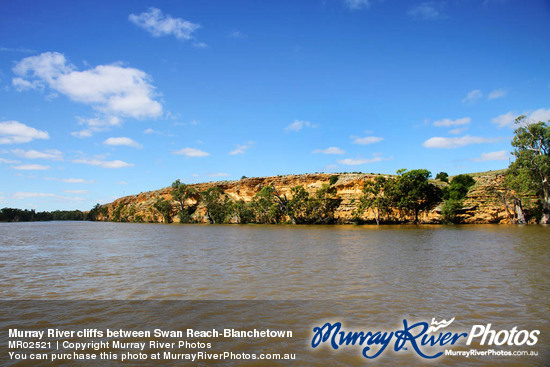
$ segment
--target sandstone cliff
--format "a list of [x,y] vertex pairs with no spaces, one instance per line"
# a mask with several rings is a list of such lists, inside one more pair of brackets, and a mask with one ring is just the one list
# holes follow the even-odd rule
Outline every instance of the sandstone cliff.
[[[460,213],[461,220],[465,223],[510,223],[510,213],[499,198],[498,193],[505,191],[501,184],[503,171],[494,171],[478,174],[473,174],[476,183],[470,190],[464,202],[464,206]],[[313,193],[324,184],[329,182],[330,178],[334,174],[303,174],[281,176],[250,178],[246,178],[236,181],[225,181],[204,183],[189,185],[200,192],[204,191],[213,186],[218,186],[234,200],[242,199],[246,202],[252,201],[253,197],[263,186],[271,185],[282,195],[286,195],[290,198],[290,189],[295,186],[303,186],[308,192]],[[173,204],[173,222],[179,222],[176,202],[172,202],[171,187],[120,198],[111,203],[103,205],[103,212],[98,219],[105,220],[151,222],[162,222],[163,218],[153,205],[158,198],[164,198]],[[363,184],[368,180],[372,180],[378,175],[372,174],[350,173],[337,174],[338,179],[334,186],[341,201],[336,211],[335,216],[338,223],[352,223],[353,217],[352,213],[362,192]],[[441,216],[440,205],[420,213],[419,217],[420,223],[441,223]],[[196,221],[206,223],[205,208],[200,204],[192,218]],[[373,211],[366,211],[362,217],[365,222],[374,221]],[[394,217],[404,222],[411,221],[410,217],[400,215],[396,212]],[[431,181],[440,186],[447,184],[437,181]],[[190,200],[188,204],[194,204],[194,200]]]

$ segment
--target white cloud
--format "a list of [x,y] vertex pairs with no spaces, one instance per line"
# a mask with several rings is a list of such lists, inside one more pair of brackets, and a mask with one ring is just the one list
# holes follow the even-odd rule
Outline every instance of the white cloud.
[[316,127],[310,123],[312,122],[306,121],[295,120],[295,121],[287,126],[284,130],[288,132],[289,131],[296,131],[296,132],[300,131],[305,127]]
[[28,76],[35,78],[34,80],[39,82],[54,83],[56,78],[64,74],[68,74],[72,72],[74,68],[72,65],[67,65],[66,60],[63,54],[55,52],[47,52],[39,55],[25,58],[15,65],[13,72],[18,75],[27,77]]
[[465,127],[463,128],[458,128],[450,130],[449,133],[452,134],[457,135],[462,133],[468,129],[469,128]]
[[40,159],[59,160],[63,160],[63,153],[58,150],[47,150],[43,151],[31,150],[26,151],[21,149],[12,150],[12,153],[19,157],[29,159]]
[[495,138],[486,138],[466,135],[462,137],[433,137],[427,140],[422,145],[427,148],[433,148],[452,149],[473,144],[491,143],[499,140]]
[[17,121],[4,121],[0,123],[0,144],[5,144],[24,143],[32,141],[34,139],[49,139],[49,135],[47,132],[35,129]]
[[49,193],[29,192],[16,192],[11,196],[15,199],[35,198],[38,197],[56,197],[56,195],[54,194]]
[[369,136],[361,138],[360,137],[352,136],[351,138],[353,139],[352,143],[355,144],[363,145],[367,145],[379,142],[385,139],[381,138],[383,137]]
[[183,40],[189,40],[194,38],[193,33],[201,26],[199,25],[180,18],[174,18],[169,15],[164,15],[160,9],[152,7],[146,12],[144,12],[138,15],[132,13],[129,17],[129,20],[133,23],[147,31],[155,37],[166,36],[172,35],[178,39]]
[[84,130],[72,132],[70,134],[75,137],[80,138],[87,138],[92,136],[93,135],[93,131],[89,129],[84,129]]
[[142,133],[147,134],[151,134],[156,133],[156,131],[150,128],[147,129],[143,131],[145,132]]
[[492,119],[493,123],[498,125],[500,128],[508,126],[509,127],[513,126],[515,122],[515,120],[519,115],[516,113],[510,111],[510,112],[498,116]]
[[384,158],[380,155],[375,153],[373,158],[357,158],[355,159],[349,158],[341,160],[337,160],[339,164],[348,165],[359,165],[378,162],[383,161],[385,161],[393,159],[393,157],[388,158]]
[[125,185],[129,184],[125,181],[118,181],[120,182],[116,182],[116,184],[121,185]]
[[246,152],[246,150],[248,150],[252,144],[252,142],[244,145],[241,145],[237,144],[236,149],[233,150],[229,152],[230,155],[234,155],[245,154]]
[[87,164],[87,165],[98,166],[104,168],[115,169],[129,167],[133,166],[133,164],[122,161],[121,160],[107,161],[101,159],[93,158],[83,158],[79,159],[73,160],[74,163]]
[[51,168],[51,167],[46,165],[30,164],[25,164],[27,165],[12,166],[13,169],[20,170],[47,170]]
[[208,177],[226,177],[231,176],[227,173],[214,173],[210,174],[207,174]]
[[138,148],[142,149],[142,145],[130,138],[126,137],[111,137],[102,142],[106,145],[115,146],[126,146]]
[[529,120],[533,122],[538,122],[543,121],[541,122],[546,122],[550,121],[550,109],[544,109],[542,108],[527,114],[527,120]]
[[11,164],[19,164],[20,162],[21,161],[8,159],[2,158],[0,158],[0,163]]
[[45,178],[48,180],[55,180],[60,182],[69,183],[91,183],[94,181],[77,178],[69,178],[65,179],[49,178]]
[[234,31],[232,31],[228,36],[229,38],[240,39],[246,38],[247,36],[240,31],[236,30]]
[[371,6],[371,0],[345,0],[345,3],[348,8],[352,10],[356,10],[367,9]]
[[468,92],[466,97],[461,101],[464,103],[472,103],[478,100],[483,97],[483,93],[478,89]]
[[154,99],[155,95],[155,88],[151,83],[151,77],[141,70],[116,64],[108,65],[100,65],[88,70],[78,71],[75,66],[68,64],[64,55],[56,52],[47,52],[39,55],[25,58],[15,65],[13,72],[20,77],[14,79],[14,83],[21,86],[47,86],[56,92],[60,93],[77,102],[89,105],[104,116],[88,119],[81,119],[80,123],[88,126],[88,130],[73,133],[74,136],[84,137],[99,129],[121,124],[121,117],[126,117],[139,119],[157,117],[162,114],[162,105]]
[[37,51],[30,49],[21,47],[15,48],[0,47],[0,51],[5,52],[13,52],[30,53],[34,53]]
[[501,98],[505,96],[506,96],[507,93],[506,90],[502,89],[497,89],[490,92],[487,98],[490,100]]
[[550,121],[550,108],[548,109],[543,108],[533,111],[526,111],[521,114],[511,111],[505,114],[500,115],[492,119],[493,123],[498,125],[499,128],[506,127],[515,128],[515,119],[521,115],[527,116],[525,120],[527,123],[540,122],[540,121],[545,122]]
[[66,193],[77,194],[85,194],[90,192],[87,190],[64,190],[62,191]]
[[12,195],[13,200],[14,199],[18,199],[37,198],[55,198],[61,201],[81,201],[85,200],[84,198],[67,196],[62,196],[54,194],[49,193],[33,192],[17,192]]
[[179,155],[184,155],[190,157],[203,157],[208,156],[211,154],[198,149],[186,147],[186,148],[181,149],[173,152],[172,154]]
[[29,90],[36,89],[43,89],[44,85],[37,81],[30,82],[21,78],[17,77],[12,79],[12,84],[18,92],[19,91]]
[[438,120],[433,123],[434,126],[441,127],[446,127],[455,126],[466,125],[470,123],[472,118],[468,117],[464,117],[466,118],[455,119],[457,120],[452,120],[448,119]]
[[438,8],[437,4],[433,2],[423,2],[409,9],[408,15],[416,19],[423,20],[432,20],[442,18],[444,17],[440,10]]
[[480,158],[474,158],[470,160],[472,161],[478,162],[489,161],[506,161],[510,159],[510,155],[504,150],[500,151],[498,151],[486,153],[482,153]]
[[322,154],[345,154],[345,151],[337,147],[328,147],[330,148],[322,149],[317,149],[312,152],[312,153],[317,154],[321,153]]

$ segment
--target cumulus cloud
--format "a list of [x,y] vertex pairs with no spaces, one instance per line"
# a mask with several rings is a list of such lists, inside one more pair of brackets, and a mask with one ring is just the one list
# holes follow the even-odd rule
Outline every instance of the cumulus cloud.
[[449,133],[452,134],[456,135],[461,134],[469,128],[465,127],[462,127],[464,128],[458,128],[450,130]]
[[550,121],[550,109],[542,109],[542,108],[527,114],[527,120],[531,121],[532,122],[538,122],[543,121],[541,122],[546,122]]
[[471,159],[471,161],[479,162],[490,161],[507,161],[510,157],[510,155],[504,150],[500,151],[498,151],[486,153],[482,153],[480,157]]
[[248,149],[252,146],[253,142],[250,142],[246,144],[241,145],[239,144],[238,143],[235,149],[229,152],[230,155],[234,155],[245,154]]
[[7,144],[24,143],[29,142],[35,139],[49,139],[49,135],[48,132],[35,129],[17,121],[4,121],[0,123],[0,144]]
[[507,93],[506,90],[502,89],[497,89],[490,92],[487,98],[490,100],[501,98],[505,96],[506,96]]
[[422,20],[433,20],[441,18],[444,18],[444,16],[439,8],[438,4],[431,2],[423,2],[409,9],[408,15],[415,19]]
[[83,138],[88,138],[92,136],[94,131],[93,131],[90,129],[84,129],[84,130],[72,132],[70,134],[75,137],[82,139]]
[[210,153],[194,148],[187,147],[182,149],[174,151],[172,154],[179,155],[184,155],[190,157],[203,157],[208,156],[211,154]]
[[56,195],[54,194],[49,193],[29,192],[16,192],[11,196],[15,199],[35,198],[38,197],[56,197]]
[[[75,66],[69,64],[63,54],[55,52],[47,52],[39,55],[25,58],[15,65],[13,71],[18,77],[11,81],[21,87],[49,87],[54,91],[64,95],[76,102],[90,105],[93,109],[102,114],[101,118],[81,119],[80,123],[88,126],[88,131],[80,132],[81,138],[103,127],[121,125],[121,117],[140,119],[158,117],[162,112],[162,106],[155,98],[155,88],[151,83],[151,77],[141,70],[116,64],[108,65],[100,65],[88,70],[78,71]],[[79,136],[78,132],[72,134]]]
[[115,146],[126,146],[138,148],[142,149],[142,145],[130,138],[126,137],[111,137],[102,142],[106,145]]
[[40,159],[59,160],[63,160],[63,153],[58,150],[47,150],[43,151],[31,150],[26,151],[21,149],[12,150],[12,153],[19,157],[29,159]]
[[236,30],[229,33],[228,37],[231,38],[238,39],[247,38],[246,34],[242,33],[241,31]]
[[71,162],[90,165],[94,166],[98,166],[104,168],[115,169],[129,167],[133,166],[133,164],[125,162],[120,160],[108,161],[96,158],[82,158],[74,160]]
[[201,25],[179,18],[174,18],[169,15],[164,15],[160,9],[152,7],[139,15],[131,14],[128,19],[133,23],[149,32],[153,37],[169,36],[171,35],[180,40],[186,41],[194,38],[193,34]]
[[12,52],[29,53],[33,53],[37,52],[35,50],[21,47],[15,48],[0,47],[0,51],[5,52]]
[[375,154],[373,158],[350,158],[339,160],[338,161],[339,164],[348,165],[360,165],[377,162],[390,160],[394,158],[392,157],[388,158],[384,158],[379,154]]
[[219,172],[221,173],[215,173],[207,174],[208,177],[226,177],[231,176],[227,173]]
[[483,93],[478,89],[468,92],[466,97],[461,101],[464,103],[472,103],[482,98],[483,97]]
[[87,190],[64,190],[62,191],[66,193],[77,194],[85,194],[90,192]]
[[466,135],[462,137],[433,137],[427,140],[422,145],[427,148],[433,148],[452,149],[474,144],[491,143],[499,140],[495,138],[486,138]]
[[381,137],[371,136],[367,136],[362,138],[360,137],[352,136],[351,138],[353,139],[352,143],[355,144],[363,145],[367,145],[379,142],[383,140],[385,140]]
[[45,87],[39,81],[35,81],[31,82],[26,80],[22,78],[17,77],[12,79],[12,84],[17,91],[22,91],[34,89],[39,89],[41,90]]
[[322,149],[317,149],[312,152],[312,153],[317,154],[337,154],[342,155],[340,154],[345,154],[345,151],[337,147],[328,147],[330,148]]
[[17,164],[21,163],[20,161],[16,160],[7,159],[3,158],[0,158],[0,163],[9,164]]
[[510,127],[514,125],[515,120],[519,115],[513,112],[508,112],[508,113],[500,115],[492,119],[493,123],[499,125],[497,126],[501,128],[506,126]]
[[345,0],[345,4],[349,9],[354,10],[368,9],[371,5],[372,0]]
[[504,127],[515,128],[515,119],[521,115],[526,116],[526,123],[541,122],[539,121],[546,122],[550,121],[550,109],[541,108],[534,111],[526,111],[521,114],[511,111],[505,114],[500,115],[492,119],[492,122],[500,128]]
[[46,165],[32,164],[24,164],[26,165],[12,166],[13,169],[20,170],[47,170],[51,168],[51,167]]
[[85,198],[67,196],[63,196],[50,193],[32,192],[17,192],[12,195],[13,200],[14,199],[18,199],[37,198],[55,198],[61,201],[83,201],[84,199]]
[[310,123],[312,122],[306,121],[295,120],[295,121],[287,126],[284,130],[288,132],[290,131],[294,131],[296,132],[300,131],[305,127],[316,127]]
[[44,179],[49,180],[53,180],[66,183],[76,183],[74,184],[83,183],[92,183],[93,181],[80,178],[72,178],[62,179],[50,177],[47,177]]
[[452,120],[448,119],[438,120],[433,123],[434,126],[441,127],[446,127],[455,126],[466,125],[470,123],[472,118],[468,117],[464,117],[466,118],[455,119],[457,120]]

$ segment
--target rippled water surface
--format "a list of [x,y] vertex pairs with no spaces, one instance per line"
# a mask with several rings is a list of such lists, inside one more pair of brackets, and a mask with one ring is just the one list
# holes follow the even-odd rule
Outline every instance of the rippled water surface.
[[[0,223],[0,299],[9,300],[311,300],[311,321],[329,317],[338,317],[351,323],[398,325],[403,318],[429,320],[433,317],[457,317],[456,326],[490,322],[502,328],[520,325],[526,329],[540,329],[543,348],[547,353],[550,306],[550,227],[477,225],[460,226],[347,226],[173,225],[71,222]],[[316,307],[326,301],[332,309]]]

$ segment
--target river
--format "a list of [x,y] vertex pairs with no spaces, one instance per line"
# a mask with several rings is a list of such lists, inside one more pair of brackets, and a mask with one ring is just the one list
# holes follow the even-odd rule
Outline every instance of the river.
[[[235,225],[174,225],[86,222],[0,223],[0,293],[9,327],[45,328],[45,314],[67,328],[94,325],[151,328],[155,325],[192,325],[195,329],[232,325],[244,328],[258,325],[297,330],[293,343],[282,341],[284,348],[297,351],[299,365],[321,365],[331,360],[336,365],[363,365],[367,360],[361,355],[362,347],[347,346],[336,351],[328,345],[311,349],[312,327],[338,321],[352,330],[403,330],[403,322],[456,319],[450,328],[469,333],[473,325],[490,323],[495,330],[539,330],[538,344],[531,346],[501,346],[499,350],[537,350],[537,357],[439,357],[436,365],[544,365],[549,361],[550,331],[550,226],[469,225],[461,226],[323,226]],[[413,351],[389,351],[393,344],[376,359],[377,365],[422,364],[428,362]],[[247,344],[226,344],[227,348],[264,349],[273,344],[271,340],[256,340]],[[487,345],[476,345],[479,350],[490,349]],[[43,313],[40,321],[33,315],[37,312]],[[462,340],[460,350],[468,350]],[[78,305],[86,311],[74,309]]]

